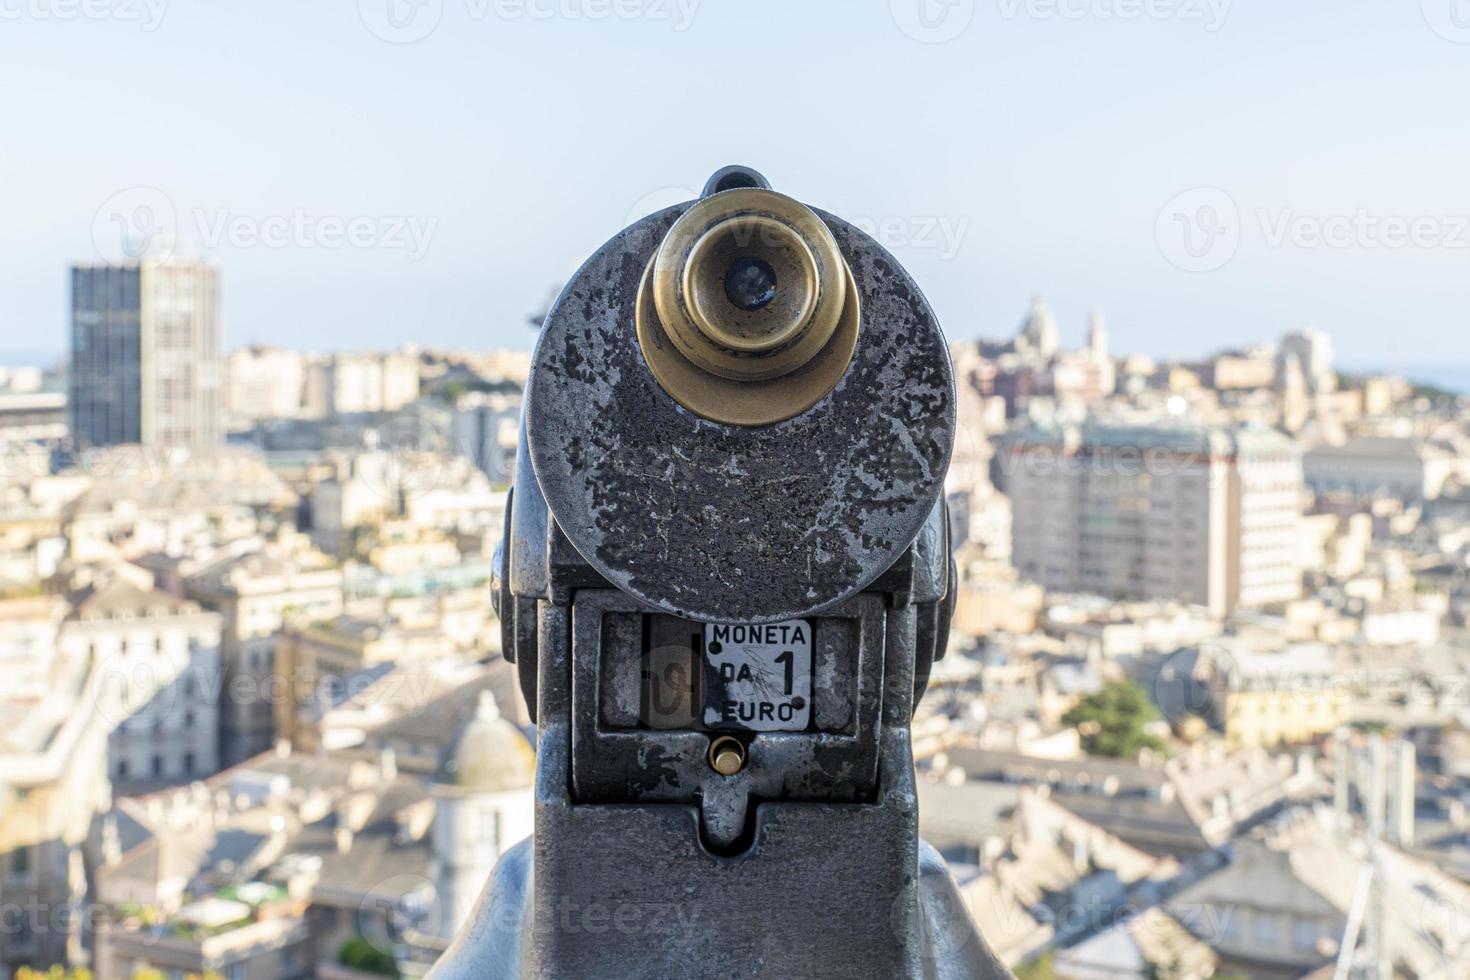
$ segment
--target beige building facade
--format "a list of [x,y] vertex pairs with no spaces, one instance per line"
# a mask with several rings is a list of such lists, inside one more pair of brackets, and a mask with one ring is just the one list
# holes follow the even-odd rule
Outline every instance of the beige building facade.
[[1230,430],[1161,426],[1030,429],[1008,439],[1000,467],[1014,510],[1012,534],[1013,563],[1022,576],[1052,591],[1089,593],[1116,599],[1159,599],[1203,606],[1217,614],[1291,600],[1301,594],[1297,528],[1301,511],[1301,467],[1299,455],[1285,436],[1265,429]]

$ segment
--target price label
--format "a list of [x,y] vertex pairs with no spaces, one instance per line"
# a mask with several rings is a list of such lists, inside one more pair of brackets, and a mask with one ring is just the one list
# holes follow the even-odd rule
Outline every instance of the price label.
[[805,619],[758,626],[705,624],[703,629],[704,723],[707,728],[764,731],[798,731],[807,729],[811,718],[813,633],[811,625]]

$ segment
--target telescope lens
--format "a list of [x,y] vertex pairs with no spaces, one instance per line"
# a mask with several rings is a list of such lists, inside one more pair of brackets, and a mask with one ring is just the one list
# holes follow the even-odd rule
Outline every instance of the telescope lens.
[[763,308],[775,298],[777,279],[775,272],[771,265],[761,258],[748,256],[737,259],[730,265],[725,278],[725,293],[730,302],[742,310],[753,311]]

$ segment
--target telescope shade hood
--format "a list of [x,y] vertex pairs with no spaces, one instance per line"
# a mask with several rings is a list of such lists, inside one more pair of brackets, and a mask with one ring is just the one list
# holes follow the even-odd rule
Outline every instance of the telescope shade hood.
[[526,435],[534,473],[556,522],[582,557],[610,583],[653,609],[715,623],[768,623],[814,615],[857,595],[893,564],[913,542],[940,497],[953,443],[956,397],[946,344],[930,306],[898,261],[860,229],[820,211],[852,275],[861,318],[851,364],[832,390],[797,416],[770,425],[744,426],[713,422],[680,405],[657,382],[640,347],[635,324],[640,281],[669,229],[690,203],[643,218],[601,247],[567,284],[550,311],[536,348],[526,404]]

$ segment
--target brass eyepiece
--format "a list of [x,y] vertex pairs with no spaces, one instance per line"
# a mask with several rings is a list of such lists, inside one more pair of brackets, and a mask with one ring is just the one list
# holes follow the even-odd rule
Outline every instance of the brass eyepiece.
[[695,203],[673,224],[645,272],[637,307],[638,338],[646,360],[662,388],[689,410],[713,420],[741,425],[766,425],[800,414],[832,389],[845,371],[855,347],[859,318],[855,285],[831,231],[815,213],[793,199],[764,188],[749,186],[715,192]]

